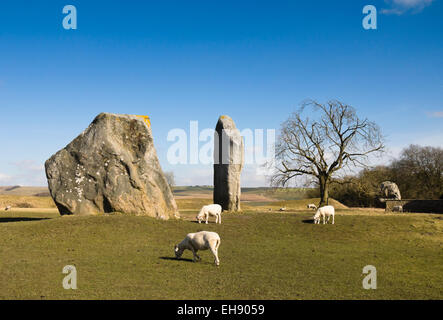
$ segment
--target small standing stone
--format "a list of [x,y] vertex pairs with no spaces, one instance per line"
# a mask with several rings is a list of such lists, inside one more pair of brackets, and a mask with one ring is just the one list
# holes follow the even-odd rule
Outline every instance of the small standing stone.
[[394,182],[388,181],[383,181],[380,187],[381,197],[382,199],[397,200],[401,200],[401,196],[400,191],[398,187]]

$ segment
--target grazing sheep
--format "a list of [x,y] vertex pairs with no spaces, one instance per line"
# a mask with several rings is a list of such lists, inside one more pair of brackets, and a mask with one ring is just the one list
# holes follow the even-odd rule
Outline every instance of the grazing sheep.
[[323,224],[325,224],[326,223],[325,218],[327,215],[327,222],[329,222],[329,219],[332,215],[332,224],[334,224],[335,220],[334,222],[335,211],[334,207],[330,205],[322,207],[321,207],[317,210],[315,215],[314,216],[314,223],[319,225],[321,216],[323,217]]
[[221,241],[219,235],[214,232],[202,231],[200,232],[187,234],[184,240],[177,245],[175,245],[175,253],[177,260],[182,256],[183,252],[187,249],[193,252],[193,261],[195,262],[202,259],[197,255],[197,250],[205,250],[210,249],[213,254],[215,258],[215,264],[218,266],[220,262],[218,256],[218,249]]
[[11,209],[13,207],[9,206],[8,206],[3,210],[7,211]]
[[286,211],[286,207],[283,207],[278,210],[280,211]]
[[221,223],[221,218],[222,208],[220,205],[216,204],[213,204],[209,205],[203,206],[196,218],[199,223],[205,218],[206,220],[206,224],[208,224],[208,220],[209,216],[215,216],[216,218],[215,224],[216,223],[222,224]]
[[308,209],[312,209],[317,210],[317,206],[314,204],[308,204],[307,207]]
[[393,212],[403,212],[403,207],[400,205],[396,206],[395,205],[392,209]]

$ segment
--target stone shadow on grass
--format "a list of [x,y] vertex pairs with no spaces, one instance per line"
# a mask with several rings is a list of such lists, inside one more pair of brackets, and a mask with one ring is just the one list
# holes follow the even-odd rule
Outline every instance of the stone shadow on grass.
[[31,221],[48,220],[52,218],[38,218],[20,217],[0,217],[0,223],[18,222]]

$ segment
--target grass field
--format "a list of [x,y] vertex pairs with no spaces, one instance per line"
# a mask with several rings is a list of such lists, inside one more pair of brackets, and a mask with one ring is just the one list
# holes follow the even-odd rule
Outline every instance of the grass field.
[[55,204],[50,197],[29,196],[15,195],[0,195],[0,213],[6,206],[11,206],[14,208],[56,208]]
[[[443,299],[443,216],[427,214],[385,214],[378,210],[338,210],[335,225],[315,225],[311,223],[312,212],[303,208],[305,200],[278,203],[243,204],[243,214],[224,214],[222,225],[196,223],[191,220],[205,199],[178,199],[183,220],[158,221],[147,217],[120,215],[81,217],[60,217],[54,209],[19,209],[0,213],[0,299],[201,299],[203,291],[206,299]],[[183,260],[174,260],[173,245],[182,240],[187,233],[201,230],[218,231],[222,240],[219,252],[221,265],[215,268],[210,251],[201,252],[202,262],[191,263],[192,254],[188,251],[183,255]],[[78,275],[78,290],[65,290],[62,286],[64,265],[76,265]],[[363,267],[370,264],[377,268],[378,287],[375,291],[362,289]],[[283,203],[290,211],[281,213],[275,210]]]

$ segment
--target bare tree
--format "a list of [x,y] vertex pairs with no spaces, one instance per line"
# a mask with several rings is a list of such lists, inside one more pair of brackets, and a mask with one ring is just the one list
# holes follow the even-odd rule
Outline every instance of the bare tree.
[[354,108],[338,101],[333,101],[323,104],[310,100],[302,104],[301,108],[290,116],[282,125],[281,132],[276,145],[276,161],[275,165],[276,171],[271,180],[273,185],[285,185],[292,179],[303,176],[309,177],[318,183],[321,198],[320,206],[327,204],[329,185],[340,170],[347,168],[366,167],[369,154],[382,152],[384,148],[383,138],[379,127],[373,122],[358,117]]
[[168,172],[164,172],[165,177],[171,189],[175,186],[175,176],[173,171],[166,171]]
[[402,151],[398,160],[393,161],[390,167],[393,179],[401,189],[403,198],[426,199],[438,199],[443,193],[443,149],[438,147],[411,145]]

